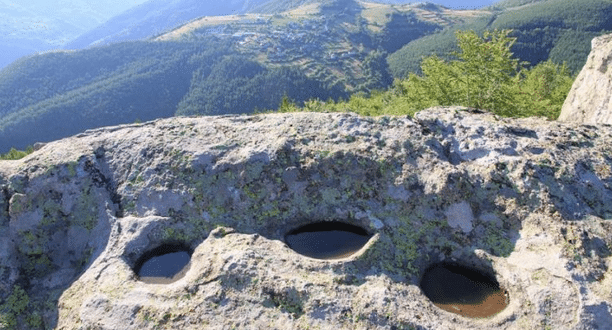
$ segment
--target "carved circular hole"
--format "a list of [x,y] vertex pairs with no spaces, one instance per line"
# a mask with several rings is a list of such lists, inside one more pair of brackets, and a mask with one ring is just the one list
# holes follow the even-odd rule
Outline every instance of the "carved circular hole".
[[503,289],[491,274],[487,274],[477,269],[452,263],[438,263],[428,268],[421,279],[420,286],[423,292],[436,306],[449,312],[472,318],[484,318],[492,316],[502,311],[508,304],[507,291]]
[[285,237],[285,241],[289,247],[298,253],[312,258],[321,259],[339,259],[347,257],[353,254],[362,248],[372,236],[364,229],[357,226],[339,222],[316,222],[300,227],[289,232]]
[[189,269],[191,256],[193,251],[186,246],[178,244],[164,244],[142,255],[136,263],[134,270],[138,276],[139,280],[146,283],[159,284],[168,284],[176,281],[183,277]]

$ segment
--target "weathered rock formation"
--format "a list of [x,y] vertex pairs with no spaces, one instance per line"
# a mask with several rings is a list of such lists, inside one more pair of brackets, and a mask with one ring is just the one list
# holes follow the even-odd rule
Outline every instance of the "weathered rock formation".
[[592,44],[592,50],[589,56],[586,64],[578,76],[563,106],[559,120],[564,121],[591,124],[612,124],[612,34],[601,36],[593,39]]
[[[147,123],[99,129],[46,145],[23,160],[0,162],[0,312],[5,323],[19,328],[108,329],[607,329],[612,321],[612,127],[583,126],[533,119],[508,120],[451,107],[421,111],[414,119],[403,117],[366,118],[351,114],[306,113],[166,119]],[[509,305],[493,317],[473,320],[438,308],[422,292],[418,283],[425,269],[438,261],[452,261],[491,273],[508,293]],[[322,260],[302,256],[286,246],[283,235],[299,226],[318,221],[336,221],[359,226],[374,235],[358,253],[342,259]],[[142,283],[133,269],[142,254],[166,243],[183,244],[195,250],[185,277],[169,284]]]

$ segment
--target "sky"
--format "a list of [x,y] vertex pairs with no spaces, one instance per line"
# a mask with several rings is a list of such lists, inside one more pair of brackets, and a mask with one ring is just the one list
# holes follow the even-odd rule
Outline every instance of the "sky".
[[[28,54],[62,48],[67,43],[102,24],[113,17],[125,11],[148,1],[149,0],[0,0],[0,69],[17,59]],[[467,0],[463,1],[445,0],[428,0],[451,8],[460,8],[470,9],[490,5],[497,1],[493,0]],[[405,3],[427,1],[427,0],[374,0],[375,1],[390,3]],[[204,1],[224,1],[222,0],[200,0]],[[160,0],[170,2],[175,0]]]
[[0,70],[20,57],[42,51],[46,51],[60,48],[66,43],[74,39],[80,35],[102,24],[111,18],[133,7],[143,3],[148,0],[0,0]]
[[10,6],[26,7],[30,9],[34,9],[38,8],[43,9],[56,9],[67,10],[75,4],[79,6],[88,5],[94,10],[104,14],[114,16],[132,7],[148,1],[149,0],[0,0],[0,4],[4,4]]

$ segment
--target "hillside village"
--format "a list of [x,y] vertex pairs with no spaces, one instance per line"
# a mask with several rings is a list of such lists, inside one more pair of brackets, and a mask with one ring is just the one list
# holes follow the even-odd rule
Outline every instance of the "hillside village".
[[390,6],[386,5],[348,0],[335,2],[327,6],[316,4],[304,6],[298,9],[274,15],[250,14],[200,18],[153,39],[157,41],[186,40],[191,41],[213,37],[232,41],[236,52],[255,58],[261,64],[272,67],[294,66],[301,69],[310,77],[325,79],[331,77],[355,90],[368,79],[364,69],[364,61],[374,50],[381,49],[388,51],[396,50],[397,46],[390,50],[385,43],[393,42],[390,33],[394,33],[393,38],[399,38],[398,45],[458,22],[465,18],[488,13],[476,11],[455,11],[429,3]]
[[[61,138],[91,128],[173,116],[248,113],[277,109],[284,96],[301,106],[310,100],[336,101],[377,94],[397,85],[393,81],[407,79],[409,74],[421,75],[422,60],[434,54],[445,60],[452,60],[452,52],[457,51],[456,32],[473,31],[480,35],[489,30],[513,30],[511,37],[518,40],[511,50],[514,57],[533,66],[548,59],[560,65],[566,60],[572,75],[584,65],[591,38],[612,29],[612,6],[608,0],[580,0],[580,8],[561,0],[531,1],[501,1],[497,6],[475,10],[454,10],[430,3],[394,4],[343,0],[257,1],[248,4],[266,4],[265,10],[235,9],[233,16],[201,16],[207,4],[193,0],[177,0],[171,9],[158,7],[160,16],[150,17],[142,10],[120,16],[109,26],[94,31],[75,44],[96,46],[74,51],[56,51],[23,58],[0,73],[0,152],[8,152],[12,147],[23,150],[33,143]],[[392,105],[386,97],[368,111],[374,113]],[[399,112],[411,111],[407,101],[392,106]],[[182,22],[167,23],[178,16],[185,18]],[[127,35],[140,38],[126,40]],[[556,69],[550,65],[543,70]]]
[[[578,76],[571,73],[566,64],[546,59],[530,67],[512,52],[516,38],[511,29],[469,30],[442,29],[470,17],[489,27],[496,14],[484,11],[454,11],[430,4],[392,6],[343,0],[332,0],[276,14],[251,14],[200,18],[178,28],[143,40],[68,52],[59,51],[24,60],[0,73],[0,330],[83,329],[309,329],[436,330],[608,329],[612,322],[612,48],[612,4],[588,0],[607,10],[599,17],[574,11],[568,17],[586,15],[602,27]],[[451,31],[459,49],[448,57],[422,56],[420,73],[392,76],[387,55],[411,41],[441,30],[433,39]],[[1,147],[36,141],[23,152],[13,149],[3,156]],[[544,0],[547,4],[557,1],[559,13],[568,13],[566,0]],[[348,100],[319,97],[350,91]],[[504,0],[517,6],[538,0]],[[573,26],[544,36],[561,36]],[[287,91],[305,93],[294,98]],[[589,35],[567,34],[577,39]]]

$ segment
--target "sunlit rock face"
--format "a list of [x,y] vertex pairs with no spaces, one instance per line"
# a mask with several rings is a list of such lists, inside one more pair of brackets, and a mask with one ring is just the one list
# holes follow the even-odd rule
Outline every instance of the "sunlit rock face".
[[569,94],[563,106],[559,120],[563,121],[590,124],[607,124],[612,125],[612,34],[596,37],[592,41],[592,50],[585,65],[575,81]]
[[[167,119],[147,123],[99,129],[49,144],[22,160],[0,162],[0,318],[20,329],[56,328],[67,329],[306,329],[536,329],[604,329],[612,323],[612,189],[612,127],[584,126],[533,119],[509,120],[456,108],[435,108],[420,112],[415,118],[397,117],[366,118],[351,114],[302,113]],[[466,289],[446,300],[448,283],[435,283],[447,275],[426,275],[439,264],[471,270],[466,277],[478,279],[475,288],[493,288],[481,295]],[[155,273],[138,273],[151,256],[162,256],[177,269]],[[357,234],[362,241],[330,236],[331,230]],[[188,251],[188,266],[178,260],[180,251]],[[491,299],[496,305],[481,313],[479,309]]]

